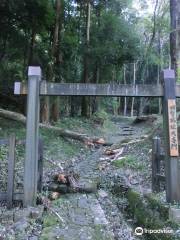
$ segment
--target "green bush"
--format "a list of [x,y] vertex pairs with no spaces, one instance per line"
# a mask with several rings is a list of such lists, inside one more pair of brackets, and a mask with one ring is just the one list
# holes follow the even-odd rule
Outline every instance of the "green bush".
[[96,123],[101,125],[105,124],[103,123],[108,120],[108,114],[103,110],[98,112],[97,111],[94,115],[93,113],[92,120]]

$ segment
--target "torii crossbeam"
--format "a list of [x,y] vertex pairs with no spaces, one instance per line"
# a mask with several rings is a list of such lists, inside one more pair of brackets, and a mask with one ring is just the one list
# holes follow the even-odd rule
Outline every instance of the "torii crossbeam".
[[28,95],[27,108],[27,120],[26,143],[25,173],[24,178],[24,206],[35,205],[37,190],[37,173],[38,151],[38,141],[39,119],[39,108],[40,96],[95,96],[118,97],[161,97],[163,101],[163,116],[165,140],[166,160],[166,193],[168,202],[180,202],[180,194],[179,157],[176,110],[176,98],[180,98],[180,85],[175,85],[175,74],[173,70],[164,70],[162,76],[162,85],[131,85],[109,84],[79,84],[69,83],[65,84],[55,83],[48,83],[44,81],[41,81],[41,69],[38,67],[29,67],[28,76],[28,86],[19,82],[15,84],[14,93],[17,95]]
[[[157,85],[146,85],[138,84],[140,85],[120,84],[91,84],[69,83],[50,83],[45,81],[41,81],[40,84],[40,95],[43,96],[93,96],[116,97],[163,97],[164,95],[164,89],[162,85],[161,84]],[[19,95],[27,95],[28,93],[28,88],[27,84],[19,83],[21,82],[15,82],[14,94]],[[180,85],[176,85],[176,97],[180,99]]]

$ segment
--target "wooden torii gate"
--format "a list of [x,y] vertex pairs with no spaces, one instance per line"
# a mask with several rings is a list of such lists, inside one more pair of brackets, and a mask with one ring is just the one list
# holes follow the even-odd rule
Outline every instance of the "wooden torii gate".
[[40,96],[98,96],[121,97],[157,97],[163,99],[163,118],[165,139],[166,163],[166,194],[168,202],[180,202],[180,187],[179,160],[178,137],[177,130],[176,107],[176,98],[180,98],[180,85],[175,85],[175,74],[173,70],[164,70],[162,76],[162,85],[132,85],[110,84],[73,84],[69,83],[65,84],[57,83],[48,83],[45,81],[41,81],[41,71],[40,67],[29,67],[28,72],[28,86],[24,84],[17,82],[15,84],[14,94],[19,95],[28,95],[27,104],[27,110],[26,151],[25,162],[24,185],[24,206],[35,205],[37,193],[38,152],[39,124],[39,114]]

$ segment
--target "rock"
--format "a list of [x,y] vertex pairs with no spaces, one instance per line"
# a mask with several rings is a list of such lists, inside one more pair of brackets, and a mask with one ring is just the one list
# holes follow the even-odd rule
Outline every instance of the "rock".
[[86,215],[82,213],[83,214],[78,214],[76,213],[73,219],[72,218],[72,222],[76,225],[83,226],[88,226],[92,223],[91,220],[92,219],[87,218],[87,216]]
[[36,219],[41,218],[44,210],[44,208],[45,207],[41,206],[37,208],[31,207],[30,210],[30,217],[34,219]]
[[95,217],[94,222],[95,225],[107,225],[108,223],[107,219],[104,217],[98,218],[100,217]]
[[97,200],[94,200],[94,202],[91,202],[91,206],[90,207],[95,217],[94,220],[94,224],[97,225],[107,225],[108,223],[108,222],[106,218],[105,214],[102,208],[101,207],[101,206]]
[[5,224],[7,223],[10,224],[8,223],[13,223],[13,220],[14,216],[13,211],[11,211],[5,210],[7,211],[3,212],[0,218],[1,222]]
[[14,222],[18,222],[25,218],[28,218],[30,215],[30,208],[26,208],[22,209],[18,209],[18,210],[14,212]]
[[108,193],[105,191],[101,189],[101,190],[98,191],[98,193],[99,197],[104,198],[108,197]]
[[29,240],[36,240],[40,239],[36,236],[32,236],[27,239]]
[[170,207],[169,212],[169,217],[171,221],[178,223],[180,223],[180,209],[174,207]]
[[178,230],[175,232],[175,236],[180,237],[180,230]]
[[6,235],[6,228],[4,226],[0,225],[0,240],[4,240]]
[[131,185],[135,185],[139,184],[139,181],[136,179],[131,179],[130,182]]
[[81,208],[86,208],[84,209],[89,208],[89,205],[88,200],[86,196],[87,195],[84,195],[81,197],[80,198],[78,201],[78,207]]
[[25,232],[26,230],[29,226],[28,220],[25,218],[24,218],[20,220],[13,225],[13,229],[17,232]]

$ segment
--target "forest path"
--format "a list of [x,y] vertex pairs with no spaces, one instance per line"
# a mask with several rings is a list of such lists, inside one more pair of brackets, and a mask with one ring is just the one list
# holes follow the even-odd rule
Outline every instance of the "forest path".
[[[115,203],[112,194],[105,188],[100,188],[97,193],[91,194],[79,194],[81,193],[68,194],[61,196],[59,200],[56,200],[55,206],[55,210],[61,215],[65,222],[63,226],[56,225],[44,228],[41,237],[43,239],[52,239],[75,240],[86,240],[90,239],[95,240],[109,240],[113,239],[126,240],[126,239],[130,240],[137,239],[134,235],[134,229],[127,221]],[[102,161],[106,147],[101,147],[98,149],[93,149],[90,155],[77,162],[73,163],[69,168],[80,175],[80,184],[91,186],[99,184],[101,186],[102,182],[108,172],[102,170],[101,165],[102,165]],[[135,139],[145,134],[146,128],[141,125],[132,125],[132,120],[123,119],[119,120],[115,118],[113,120],[113,127],[108,131],[106,131],[105,136],[107,140],[114,143],[118,143],[122,140],[129,139]],[[113,185],[113,182],[109,183]]]

